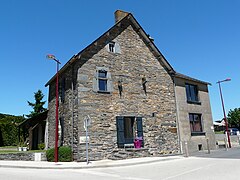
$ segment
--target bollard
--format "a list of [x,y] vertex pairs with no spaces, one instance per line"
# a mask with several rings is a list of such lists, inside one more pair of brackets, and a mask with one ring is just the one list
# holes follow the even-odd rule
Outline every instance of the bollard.
[[42,156],[41,153],[34,153],[34,161],[41,161],[42,158],[40,157]]
[[228,149],[227,140],[228,139],[224,138],[225,145],[225,149],[227,152]]
[[188,147],[187,141],[185,141],[185,157],[188,157],[189,156]]
[[208,154],[210,154],[210,152],[209,139],[207,138],[206,137],[207,145]]

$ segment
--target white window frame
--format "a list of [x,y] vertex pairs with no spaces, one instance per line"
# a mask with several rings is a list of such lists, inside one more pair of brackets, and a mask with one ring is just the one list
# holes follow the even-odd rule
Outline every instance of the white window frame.
[[[103,93],[111,93],[113,90],[113,86],[111,74],[109,70],[109,68],[105,67],[96,67],[96,70],[94,74],[93,81],[93,90],[94,92]],[[99,89],[99,80],[100,80],[103,79],[107,81],[107,87],[106,91],[103,91]],[[99,71],[105,71],[106,73],[106,78],[99,77]]]
[[[112,53],[116,53],[120,54],[121,52],[120,46],[118,42],[114,41],[110,41],[107,45],[106,47],[108,52]],[[109,47],[112,45],[114,47]]]

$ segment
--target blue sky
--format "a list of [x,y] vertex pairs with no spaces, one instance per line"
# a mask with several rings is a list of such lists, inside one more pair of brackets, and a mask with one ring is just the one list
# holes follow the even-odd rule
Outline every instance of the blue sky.
[[48,90],[44,85],[54,75],[56,70],[55,63],[46,59],[46,54],[55,54],[58,59],[64,64],[75,54],[77,53],[114,25],[114,18],[113,13],[118,9],[124,10],[132,13],[147,33],[151,35],[155,40],[156,45],[176,71],[213,84],[209,88],[212,111],[214,120],[221,119],[223,116],[218,87],[216,81],[231,77],[232,81],[222,84],[222,88],[225,104],[226,111],[240,106],[240,97],[239,88],[240,80],[239,76],[240,70],[240,25],[239,21],[240,15],[240,1],[238,0],[162,0],[150,0],[146,1],[140,0],[93,0],[89,1],[81,0],[43,0],[39,1],[25,0],[1,0],[0,5],[0,80],[1,84],[0,89],[0,113],[5,113],[17,115],[29,114],[32,109],[28,106],[27,101],[34,101],[33,93],[40,89],[42,90],[47,102]]

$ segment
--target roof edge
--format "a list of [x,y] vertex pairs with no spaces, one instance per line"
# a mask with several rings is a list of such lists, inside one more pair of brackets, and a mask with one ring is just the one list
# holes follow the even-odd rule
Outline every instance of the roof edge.
[[[141,36],[145,39],[147,43],[155,54],[159,62],[164,64],[165,68],[167,69],[169,74],[175,74],[176,72],[157,47],[152,41],[148,35],[138,22],[131,13],[128,13],[127,15],[115,24],[104,33],[91,43],[78,53],[71,57],[67,63],[59,70],[58,75],[59,75],[72,64],[75,60],[80,59],[77,57],[81,56],[81,54],[91,46],[97,42],[97,41],[103,37],[110,31],[117,26],[119,26],[119,24],[126,19],[129,19],[132,23],[137,29],[141,30]],[[45,88],[46,87],[56,78],[56,74],[45,84]]]
[[193,78],[189,76],[176,72],[174,75],[175,77],[184,79],[196,82],[208,85],[213,85],[210,83],[205,81],[199,80],[195,78]]

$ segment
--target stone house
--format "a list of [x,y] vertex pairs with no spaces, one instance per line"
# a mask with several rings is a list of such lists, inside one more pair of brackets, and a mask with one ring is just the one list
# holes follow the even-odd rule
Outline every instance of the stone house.
[[[178,116],[175,89],[175,80],[180,78],[155,45],[153,40],[146,33],[131,13],[127,13],[119,10],[115,12],[115,25],[79,53],[75,55],[63,66],[59,72],[59,88],[60,92],[59,101],[59,114],[61,130],[60,144],[72,146],[75,160],[85,160],[85,145],[84,140],[85,134],[84,121],[88,115],[91,119],[91,124],[89,127],[89,150],[90,158],[94,160],[112,158],[124,149],[132,146],[136,137],[140,137],[142,140],[140,149],[132,149],[131,155],[134,156],[157,156],[163,154],[175,154],[180,153],[180,134],[177,121]],[[55,138],[55,83],[56,75],[47,82],[46,86],[49,86],[48,113],[48,119],[47,123],[48,131],[48,147],[54,147]],[[178,85],[176,89],[178,93]]]

